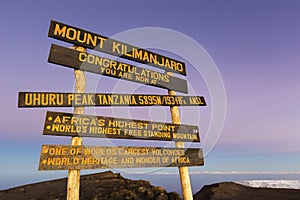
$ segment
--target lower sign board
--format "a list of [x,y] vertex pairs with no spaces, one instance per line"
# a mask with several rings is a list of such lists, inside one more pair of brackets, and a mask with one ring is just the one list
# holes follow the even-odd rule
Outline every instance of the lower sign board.
[[118,94],[96,93],[65,93],[43,92],[19,92],[18,107],[65,107],[88,106],[206,106],[205,98],[201,96],[182,96],[160,95],[131,94]]
[[87,71],[93,73],[125,80],[144,84],[153,86],[161,88],[164,88],[184,93],[188,93],[187,86],[187,81],[173,76],[144,68],[142,68],[124,63],[110,59],[83,52],[52,44],[49,55],[48,62],[68,67],[79,70]]
[[42,147],[39,165],[39,170],[58,170],[81,169],[92,169],[115,168],[137,168],[160,167],[171,167],[194,166],[200,166],[204,164],[202,149],[191,148],[187,149],[181,148],[171,148],[149,147],[114,146],[82,146],[60,145],[43,145]]
[[108,117],[89,115],[79,115],[71,113],[52,112],[47,111],[43,133],[44,135],[65,136],[95,137],[102,138],[130,139],[153,140],[173,141],[192,142],[200,142],[199,134],[199,130],[197,126],[186,125],[147,121]]

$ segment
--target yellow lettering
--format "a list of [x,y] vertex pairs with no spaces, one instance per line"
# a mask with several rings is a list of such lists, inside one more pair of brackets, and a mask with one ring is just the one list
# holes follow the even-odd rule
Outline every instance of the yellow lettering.
[[143,51],[138,49],[133,49],[133,54],[134,56],[133,57],[138,59],[141,60],[142,60],[142,57]]
[[183,65],[181,63],[177,63],[177,67],[176,70],[180,72],[183,72]]
[[117,53],[116,52],[119,54],[121,54],[121,53],[119,48],[121,44],[116,42],[113,42],[113,48],[112,46],[113,50],[112,48],[113,52]]
[[91,44],[95,47],[97,44],[97,36],[94,36],[94,38],[91,34],[87,34],[87,39],[86,43],[89,44]]
[[143,61],[149,62],[149,57],[147,52],[144,52]]
[[165,62],[165,67],[171,68],[170,64],[169,59],[166,59]]
[[76,30],[72,28],[68,28],[66,32],[66,38],[71,40],[75,40],[76,38],[76,34],[77,36]]
[[[32,95],[33,94],[25,94],[25,105],[32,105],[32,97],[31,99]],[[29,98],[29,96],[30,96],[30,97]]]
[[71,117],[69,116],[63,116],[62,119],[62,123],[65,124],[70,121]]
[[157,62],[157,55],[154,55],[150,53],[150,63],[152,63],[156,64]]
[[[107,40],[105,38],[99,37],[98,38],[100,41],[99,45],[98,43],[99,47],[99,48],[103,48],[103,43]],[[95,46],[96,46],[96,45],[95,44]]]
[[68,105],[72,105],[73,99],[74,101],[74,95],[72,94],[68,94]]
[[83,38],[84,39],[80,38],[81,34],[81,31],[78,30],[77,35],[77,41],[79,41],[81,43],[86,43],[87,35],[86,31],[84,34],[83,32]]
[[78,58],[78,60],[82,62],[86,62],[86,53],[80,52]]
[[61,123],[61,121],[60,116],[57,116],[54,120],[53,122],[56,123]]
[[61,25],[57,24],[56,23],[54,31],[54,35],[58,35],[64,37],[65,37],[66,30],[66,26],[63,26],[61,29],[60,26]]

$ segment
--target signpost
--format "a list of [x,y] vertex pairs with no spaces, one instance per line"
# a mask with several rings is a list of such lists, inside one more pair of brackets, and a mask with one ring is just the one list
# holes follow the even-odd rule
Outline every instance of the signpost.
[[[74,107],[74,113],[47,112],[43,133],[44,135],[63,136],[72,136],[71,145],[43,145],[40,158],[39,170],[68,170],[67,195],[67,200],[79,200],[80,176],[80,169],[127,168],[164,167],[178,167],[184,200],[193,200],[188,170],[187,166],[202,166],[204,162],[202,149],[184,148],[184,142],[200,142],[198,126],[185,125],[181,124],[178,106],[207,106],[203,96],[176,96],[176,92],[188,93],[186,80],[173,76],[173,73],[186,75],[185,64],[180,61],[122,42],[78,28],[51,20],[48,36],[57,39],[74,44],[75,46],[68,48],[52,44],[48,60],[51,63],[73,68],[75,77],[75,93],[35,92],[19,92],[18,107],[24,108],[33,107]],[[168,95],[124,94],[85,93],[85,78],[84,71],[161,88],[168,89]],[[88,106],[170,106],[172,123],[168,123],[88,115],[84,115],[84,109]],[[82,146],[82,137],[151,140],[174,141],[176,148],[123,146]],[[85,48],[91,49],[145,64],[165,70],[166,74],[87,53]]]
[[115,168],[137,168],[160,167],[196,166],[203,165],[203,154],[201,149],[189,148],[191,149],[173,148],[145,147],[123,146],[81,146],[59,145],[43,145],[42,147],[39,165],[39,170],[52,170],[83,169],[92,169]]
[[110,59],[83,52],[76,51],[68,48],[52,44],[51,47],[48,62],[79,70],[79,69],[85,71],[93,73],[116,78],[134,82],[140,83],[157,87],[161,88],[170,89],[180,92],[184,93],[188,93],[186,80],[175,77],[171,77],[166,74],[139,67]]
[[[80,170],[76,169],[72,170],[71,168],[68,172],[67,191],[67,200],[79,200],[80,182]],[[75,92],[78,93],[85,93],[85,76],[83,71],[79,70],[74,70],[75,82]],[[79,136],[74,136],[71,141],[71,145],[77,146],[81,146],[82,144],[82,140]],[[84,107],[75,107],[74,110],[74,114],[84,114]],[[85,48],[79,47],[74,46],[72,48],[78,51],[85,52]]]
[[67,93],[45,92],[19,92],[18,107],[73,107],[80,106],[84,107],[91,106],[206,106],[205,98],[201,96],[182,96],[160,95],[133,94],[118,94],[96,93]]
[[73,136],[88,137],[105,138],[128,139],[153,140],[171,141],[200,142],[199,134],[199,130],[197,126],[178,124],[174,124],[150,121],[126,119],[89,115],[76,115],[71,113],[51,112],[48,111],[46,117],[43,134],[45,135],[64,136]]
[[[185,200],[192,200],[193,198],[192,190],[191,187],[189,174],[188,169],[187,167],[179,167],[179,172],[181,183],[182,192],[184,199]],[[180,115],[179,110],[177,106],[170,106],[170,109],[172,121],[175,124],[181,124]],[[175,145],[178,148],[184,148],[184,143],[182,142],[176,142]],[[168,94],[171,95],[175,96],[177,92],[170,90],[169,89]],[[170,72],[166,72],[171,76],[172,76],[172,73]]]

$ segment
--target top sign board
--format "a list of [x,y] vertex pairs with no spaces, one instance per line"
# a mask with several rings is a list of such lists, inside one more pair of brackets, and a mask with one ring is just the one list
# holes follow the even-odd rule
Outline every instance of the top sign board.
[[186,75],[185,63],[144,49],[122,42],[116,40],[110,39],[107,37],[78,28],[58,22],[51,20],[48,36],[53,38],[74,44],[80,46],[102,52],[134,61],[145,64],[165,70],[169,71],[183,75]]

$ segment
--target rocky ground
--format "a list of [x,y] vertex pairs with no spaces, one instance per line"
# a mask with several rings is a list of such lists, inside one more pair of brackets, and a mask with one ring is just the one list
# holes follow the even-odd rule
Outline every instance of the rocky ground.
[[[152,186],[149,181],[139,180],[131,180],[123,177],[118,173],[109,172],[99,173],[81,176],[80,199],[83,200],[162,200],[178,200],[182,198],[175,192],[167,193],[162,187],[156,186]],[[292,189],[252,188],[231,182],[224,182],[205,186],[194,195],[194,200],[300,200],[300,190]],[[0,191],[0,200],[66,200],[66,190],[67,178],[31,184]]]
[[[149,181],[139,180],[132,180],[124,178],[120,174],[109,171],[107,172],[81,176],[80,199],[83,200],[112,200],[116,199],[120,200],[124,199],[129,200],[178,200],[182,198],[175,192],[168,193],[161,187],[152,186]],[[64,179],[60,179],[32,184],[9,189],[0,191],[0,200],[66,200],[66,184],[67,180],[65,177]]]
[[223,182],[205,186],[198,192],[194,196],[194,200],[300,200],[300,190],[292,189],[284,189],[262,188],[254,188],[245,186],[231,182]]

